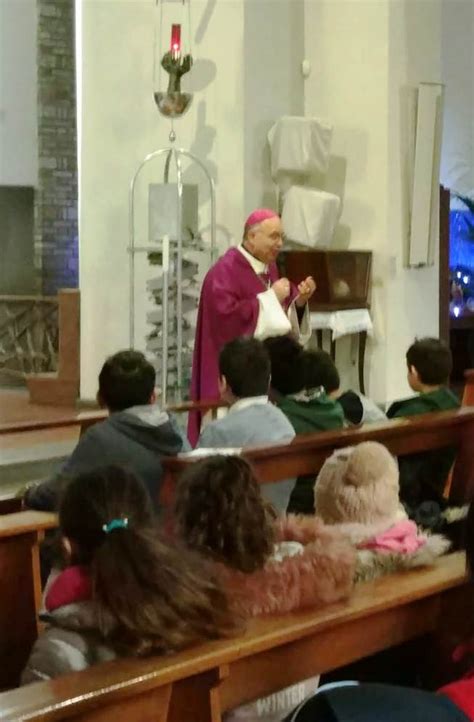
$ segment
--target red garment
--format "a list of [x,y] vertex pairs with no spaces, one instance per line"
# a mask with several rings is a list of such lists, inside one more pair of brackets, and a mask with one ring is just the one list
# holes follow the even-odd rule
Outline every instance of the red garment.
[[464,712],[464,713],[470,720],[474,720],[474,676],[471,676],[450,684],[440,689],[439,692],[449,697],[454,704]]
[[52,583],[46,595],[45,604],[46,609],[50,612],[63,606],[77,602],[89,600],[92,595],[92,589],[90,577],[86,569],[81,566],[70,566],[60,573]]
[[[218,360],[220,351],[225,344],[242,335],[254,335],[259,313],[259,302],[256,296],[266,290],[265,284],[252,268],[248,261],[240,251],[235,247],[228,250],[207,273],[202,287],[197,322],[193,361],[191,388],[191,400],[218,399]],[[188,436],[193,447],[198,440],[201,422],[201,415],[195,412],[189,414]],[[279,278],[277,266],[274,262],[268,266],[268,273],[271,284]],[[286,310],[297,294],[297,289],[292,285],[292,292],[283,305]]]

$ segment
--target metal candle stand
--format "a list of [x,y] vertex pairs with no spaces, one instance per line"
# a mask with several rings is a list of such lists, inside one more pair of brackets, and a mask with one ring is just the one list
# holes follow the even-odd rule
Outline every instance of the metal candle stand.
[[[157,150],[147,155],[137,168],[130,185],[129,202],[129,229],[130,241],[128,249],[129,257],[130,300],[129,332],[130,348],[135,347],[135,254],[162,252],[162,344],[162,403],[166,404],[168,400],[168,377],[169,367],[168,361],[170,342],[170,330],[168,321],[170,276],[169,249],[169,238],[165,235],[161,241],[161,247],[156,245],[136,245],[135,222],[136,187],[139,178],[144,168],[161,156],[166,156],[164,176],[164,184],[168,183],[170,166],[174,160],[176,172],[177,204],[177,238],[172,240],[176,242],[176,333],[177,377],[178,383],[175,402],[182,402],[183,362],[183,232],[182,226],[183,204],[182,158],[189,159],[202,170],[209,186],[211,206],[210,239],[210,255],[212,264],[215,256],[216,242],[216,207],[214,182],[209,172],[201,160],[189,151],[172,146]],[[175,141],[175,134],[173,129],[170,134],[170,143]],[[174,334],[172,328],[171,340]]]
[[[161,324],[162,346],[161,382],[163,405],[168,401],[170,339],[169,306],[170,276],[176,274],[176,299],[175,303],[176,321],[171,330],[171,341],[176,330],[176,376],[177,386],[175,399],[178,403],[182,401],[183,371],[183,243],[188,240],[183,238],[183,184],[182,159],[189,159],[202,170],[209,186],[211,205],[210,240],[210,260],[214,261],[216,245],[216,206],[214,181],[202,161],[191,152],[175,146],[176,136],[172,122],[186,113],[192,103],[193,93],[181,89],[182,78],[190,72],[194,63],[191,46],[191,19],[190,0],[155,0],[154,81],[153,97],[158,110],[161,115],[171,121],[171,130],[169,135],[170,147],[159,149],[147,155],[137,168],[130,185],[129,204],[130,241],[129,246],[130,305],[129,332],[131,349],[135,346],[135,253],[153,254],[162,251],[162,313]],[[136,190],[137,182],[145,168],[161,156],[166,156],[164,172],[164,185],[168,184],[170,168],[173,161],[176,172],[176,238],[171,238],[173,233],[162,232],[162,226],[156,236],[161,239],[161,245],[136,245],[135,220]],[[195,212],[196,232],[198,225],[198,201],[196,193]],[[170,266],[170,239],[173,244],[172,257],[177,261]],[[165,219],[163,225],[170,223],[169,214]],[[193,248],[192,233],[189,248]]]

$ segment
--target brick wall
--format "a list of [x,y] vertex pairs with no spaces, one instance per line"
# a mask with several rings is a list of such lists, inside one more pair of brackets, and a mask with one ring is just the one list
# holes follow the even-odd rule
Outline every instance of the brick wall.
[[54,294],[58,289],[78,287],[77,158],[76,103],[74,33],[74,0],[37,0],[38,24],[38,152],[39,156],[38,187],[35,196],[35,264],[39,290],[46,294]]

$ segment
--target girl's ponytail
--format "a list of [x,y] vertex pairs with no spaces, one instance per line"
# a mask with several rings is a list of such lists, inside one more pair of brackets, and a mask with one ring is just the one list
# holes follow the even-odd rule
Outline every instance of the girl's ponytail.
[[76,554],[76,561],[89,566],[100,631],[103,636],[120,651],[143,655],[153,651],[165,652],[178,649],[198,641],[231,634],[236,628],[227,599],[204,560],[188,549],[170,545],[161,538],[156,528],[146,490],[134,477],[120,469],[109,467],[97,472],[83,475],[70,483],[60,508],[60,524],[63,534],[69,538]]

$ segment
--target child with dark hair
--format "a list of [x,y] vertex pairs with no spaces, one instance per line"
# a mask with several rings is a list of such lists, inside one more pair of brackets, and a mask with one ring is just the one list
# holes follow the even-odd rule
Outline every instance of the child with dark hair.
[[316,380],[314,372],[318,362],[314,351],[303,350],[293,365],[293,372],[298,380],[298,390],[285,396],[280,397],[277,402],[278,406],[289,419],[297,434],[311,433],[342,428],[344,421],[343,410],[339,403],[328,395],[322,384],[314,385]]
[[251,466],[242,457],[215,455],[192,464],[178,480],[174,513],[178,536],[191,548],[216,561],[228,586],[232,588],[232,598],[235,608],[251,616],[289,611],[308,606],[328,603],[347,596],[352,586],[355,558],[354,552],[341,535],[327,527],[317,518],[299,518],[291,515],[279,518],[261,495],[259,485]]
[[98,465],[118,464],[129,469],[144,482],[155,505],[157,505],[162,475],[161,457],[173,456],[189,448],[174,419],[156,404],[155,385],[155,370],[142,353],[134,350],[125,350],[117,353],[107,359],[100,372],[97,399],[101,407],[107,408],[111,414],[107,419],[92,426],[80,439],[72,454],[63,467],[52,479],[30,487],[25,493],[25,504],[29,507],[40,510],[51,511],[56,509],[60,492],[65,481],[78,474],[94,470]]
[[[342,537],[315,518],[289,517],[277,518],[260,494],[260,488],[251,467],[243,458],[228,456],[213,456],[194,464],[187,469],[178,482],[174,515],[178,535],[191,548],[212,559],[238,616],[251,617],[266,614],[289,612],[312,606],[321,606],[347,597],[351,591],[355,566],[355,552]],[[268,704],[280,712],[265,716],[265,722],[277,722],[294,706],[295,693],[299,695],[304,687],[304,697],[313,692],[318,680],[313,679],[280,693],[278,699],[285,699],[285,706]],[[260,718],[257,701],[232,712],[226,719],[233,722]]]
[[271,392],[275,402],[282,396],[286,396],[298,392],[301,388],[301,380],[295,368],[303,351],[301,344],[291,335],[270,337],[263,342],[269,354],[271,365]]
[[297,434],[341,428],[343,424],[343,417],[342,410],[338,403],[329,398],[321,384],[314,386],[311,373],[316,357],[314,352],[305,350],[290,336],[268,338],[264,342],[269,354],[271,365],[271,378],[272,394],[276,404],[288,418]]
[[219,357],[219,388],[221,397],[230,404],[229,412],[224,418],[215,420],[207,425],[202,432],[197,447],[242,447],[291,440],[294,436],[294,430],[284,415],[268,399],[271,369],[269,355],[262,342],[250,337],[240,337],[224,345]]
[[150,400],[155,400],[155,383],[156,375],[153,367],[141,352],[130,350],[119,352],[108,358],[103,365],[98,377],[99,387],[97,399],[101,407],[105,407],[111,412],[119,412],[132,407],[149,404]]
[[[433,412],[459,408],[460,402],[453,392],[448,388],[449,377],[452,369],[452,358],[450,350],[441,340],[434,338],[422,338],[411,345],[406,354],[408,384],[418,395],[392,404],[386,413],[389,418],[398,418]],[[455,458],[455,449],[447,448],[399,457],[400,479],[400,496],[411,518],[423,526],[442,531],[445,525],[443,515],[447,503],[443,496],[446,480]]]
[[460,406],[459,400],[448,387],[449,379],[452,369],[452,355],[450,350],[441,340],[434,338],[422,338],[414,342],[409,348],[406,354],[407,370],[407,377],[409,385],[418,395],[410,398],[395,402],[390,407],[386,413],[389,418],[405,417],[435,411],[454,409]]
[[[340,429],[344,424],[344,416],[342,408],[339,403],[328,396],[321,384],[314,387],[313,368],[317,359],[315,352],[307,351],[295,345],[295,341],[289,337],[268,338],[264,343],[269,351],[272,369],[272,386],[275,402],[291,423],[297,435],[301,434]],[[314,502],[313,489],[314,479],[312,475],[306,475],[298,478],[290,495],[287,512],[312,515],[314,511]]]
[[66,566],[46,587],[44,622],[49,625],[35,644],[23,675],[23,683],[53,678],[122,655],[143,655],[178,650],[197,642],[230,634],[236,627],[226,597],[209,565],[192,551],[165,543],[158,535],[148,493],[136,477],[117,467],[106,467],[76,477],[67,487],[59,508],[59,523]]
[[371,399],[358,392],[352,390],[342,391],[340,387],[340,377],[336,366],[330,355],[323,350],[319,349],[314,351],[307,351],[305,359],[305,385],[309,388],[323,387],[327,395],[339,403],[343,410],[345,419],[348,424],[356,425],[386,420],[386,416]]
[[[219,369],[220,373],[219,386],[221,397],[231,405],[226,417],[211,422],[203,429],[197,447],[202,448],[237,448],[290,442],[294,437],[295,433],[291,424],[282,411],[269,401],[270,371],[270,359],[267,351],[262,342],[250,337],[240,337],[225,345],[219,356]],[[293,481],[287,480],[268,485],[263,493],[281,512],[286,508]]]

